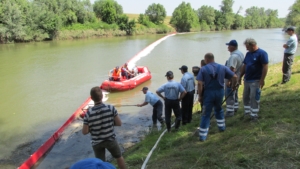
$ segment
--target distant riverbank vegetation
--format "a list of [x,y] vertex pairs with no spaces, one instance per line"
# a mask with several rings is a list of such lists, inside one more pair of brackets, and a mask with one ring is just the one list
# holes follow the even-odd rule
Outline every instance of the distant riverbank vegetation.
[[278,11],[276,10],[253,6],[245,10],[245,14],[242,15],[243,8],[241,6],[238,11],[234,13],[232,7],[235,1],[231,0],[224,0],[220,1],[220,9],[215,9],[210,6],[204,5],[196,9],[192,8],[191,4],[183,2],[173,11],[172,16],[168,16],[163,5],[154,3],[149,5],[144,14],[124,14],[122,6],[115,0],[96,0],[93,5],[89,0],[1,0],[0,5],[0,43],[24,42],[50,40],[57,39],[75,39],[97,37],[120,36],[146,34],[164,34],[176,31],[178,32],[213,31],[244,29],[275,28],[282,27],[289,25],[298,26],[300,18],[299,9],[300,0],[297,0],[294,5],[289,8],[290,12],[287,18],[278,18]]

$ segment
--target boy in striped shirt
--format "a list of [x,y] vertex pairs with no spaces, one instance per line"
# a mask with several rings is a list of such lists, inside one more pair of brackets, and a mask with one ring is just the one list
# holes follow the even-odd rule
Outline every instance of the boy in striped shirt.
[[94,102],[94,107],[89,108],[87,112],[84,117],[82,132],[85,135],[89,133],[91,134],[91,141],[95,156],[101,160],[105,161],[105,149],[107,149],[117,161],[119,168],[124,169],[126,168],[124,160],[122,156],[120,148],[115,138],[116,136],[114,132],[114,126],[121,126],[122,124],[120,117],[118,115],[117,111],[114,106],[102,103],[102,96],[103,98],[102,90],[98,86],[92,88],[90,92],[91,98]]

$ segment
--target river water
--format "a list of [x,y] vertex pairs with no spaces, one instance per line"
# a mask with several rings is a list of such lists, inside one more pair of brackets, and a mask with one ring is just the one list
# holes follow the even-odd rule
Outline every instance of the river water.
[[[28,154],[34,152],[53,132],[57,130],[86,99],[89,95],[90,88],[101,84],[107,77],[108,71],[117,65],[123,64],[143,49],[165,35],[144,35],[146,36],[120,37],[71,41],[62,41],[31,43],[0,45],[0,111],[0,164],[0,168],[15,168],[28,158]],[[135,89],[125,92],[108,94],[107,103],[124,105],[143,103],[144,95],[139,91],[142,86],[148,86],[153,93],[159,86],[166,82],[165,74],[169,69],[174,72],[175,80],[179,81],[182,75],[178,68],[184,64],[188,66],[190,71],[192,66],[198,66],[200,61],[207,52],[213,52],[216,62],[224,64],[229,55],[225,43],[235,38],[240,44],[239,48],[243,53],[247,53],[242,41],[252,36],[257,42],[259,47],[267,51],[271,63],[282,62],[283,50],[282,46],[288,38],[280,29],[261,29],[259,30],[247,30],[216,32],[208,32],[181,34],[169,37],[149,50],[149,54],[137,61],[136,65],[147,66],[152,74],[152,79]],[[151,122],[151,106],[146,106],[142,108],[132,107],[118,107],[123,122],[141,124],[137,130],[144,131]],[[124,135],[130,136],[130,131]]]

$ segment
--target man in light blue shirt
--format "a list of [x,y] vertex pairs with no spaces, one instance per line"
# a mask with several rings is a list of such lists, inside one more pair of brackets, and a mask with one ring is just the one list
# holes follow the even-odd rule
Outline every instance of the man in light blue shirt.
[[183,98],[182,101],[182,107],[181,111],[182,115],[182,125],[185,125],[186,123],[190,123],[192,119],[192,113],[194,98],[195,89],[195,85],[194,76],[190,73],[186,71],[188,71],[188,67],[185,65],[184,65],[180,68],[179,69],[183,75],[182,79],[181,80],[181,84],[185,89],[187,93]]
[[157,119],[161,124],[161,126],[164,126],[164,121],[162,117],[162,113],[163,105],[162,103],[156,95],[149,91],[148,92],[148,87],[143,87],[142,92],[146,95],[144,103],[140,104],[137,104],[138,107],[141,107],[147,105],[149,102],[153,107],[153,112],[152,116],[153,126],[156,126],[157,122]]
[[[236,40],[232,40],[228,43],[225,44],[228,46],[228,51],[230,52],[230,56],[226,63],[226,65],[230,70],[236,74],[239,79],[240,73],[240,71],[242,67],[244,59],[244,54],[238,50],[238,44]],[[238,96],[238,89],[234,90],[232,90],[232,88],[231,81],[226,79],[225,80],[225,97],[227,98],[226,103],[226,117],[230,117],[234,115],[235,111],[236,113],[239,107]]]
[[[172,109],[174,113],[176,118],[175,123],[175,130],[178,130],[182,119],[180,109],[180,105],[179,103],[186,94],[186,92],[184,88],[180,83],[173,81],[174,76],[172,71],[168,71],[165,76],[167,77],[168,82],[161,86],[156,92],[158,95],[159,96],[164,99],[165,105],[165,119],[168,132],[172,131],[171,130],[171,117]],[[162,94],[160,93],[164,93],[164,97]],[[180,92],[180,97],[179,95]]]
[[296,35],[294,31],[295,31],[295,28],[293,27],[289,27],[286,31],[289,36],[290,34],[290,37],[286,44],[283,45],[284,49],[285,47],[284,54],[282,70],[283,74],[282,80],[282,84],[283,84],[289,81],[291,77],[291,70],[293,62],[294,56],[294,55],[296,52],[298,44],[298,40]]

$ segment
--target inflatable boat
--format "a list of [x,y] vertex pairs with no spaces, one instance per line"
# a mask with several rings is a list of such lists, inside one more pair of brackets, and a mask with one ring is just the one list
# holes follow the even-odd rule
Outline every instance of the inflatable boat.
[[116,81],[106,80],[101,84],[100,88],[105,90],[109,92],[118,91],[123,91],[132,89],[145,82],[151,79],[152,76],[150,71],[149,71],[147,67],[139,66],[137,66],[138,70],[138,74],[134,77],[129,79],[123,78],[122,77],[120,81]]

